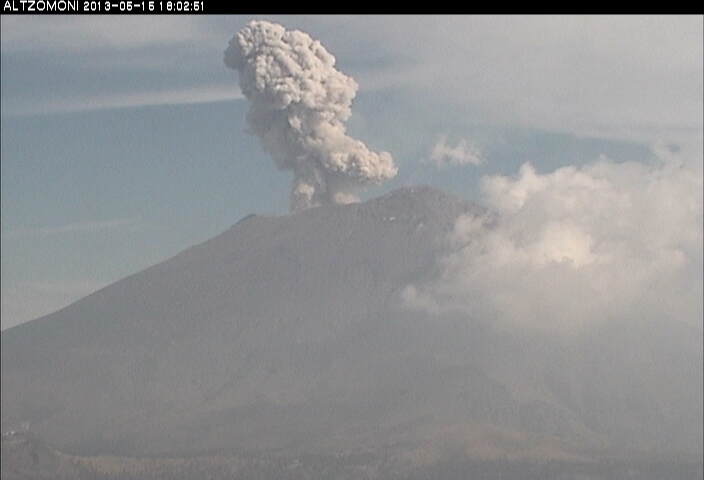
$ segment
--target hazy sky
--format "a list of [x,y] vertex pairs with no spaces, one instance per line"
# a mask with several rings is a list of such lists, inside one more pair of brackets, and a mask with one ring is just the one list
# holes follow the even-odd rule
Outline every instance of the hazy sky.
[[[245,132],[246,104],[239,91],[236,75],[222,63],[229,39],[252,17],[90,17],[1,17],[2,255],[2,329],[46,314],[109,283],[149,266],[224,230],[249,213],[286,213],[291,173],[278,171],[253,137]],[[349,126],[350,133],[375,149],[392,152],[400,175],[382,187],[367,191],[365,197],[406,184],[427,183],[476,199],[481,176],[514,175],[528,161],[546,178],[559,167],[584,165],[604,156],[616,161],[652,162],[652,146],[693,151],[686,161],[696,165],[690,172],[701,174],[702,110],[702,17],[331,17],[263,17],[308,32],[337,57],[337,67],[360,84]],[[519,188],[527,178],[522,173],[512,185]]]

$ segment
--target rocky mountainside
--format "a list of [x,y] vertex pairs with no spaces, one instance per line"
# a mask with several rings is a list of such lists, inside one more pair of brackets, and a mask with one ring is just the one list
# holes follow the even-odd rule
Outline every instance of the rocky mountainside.
[[615,322],[566,340],[543,333],[495,328],[490,320],[454,314],[435,316],[405,308],[399,294],[405,286],[437,275],[437,262],[450,246],[445,240],[459,214],[480,214],[482,209],[429,187],[402,189],[364,203],[321,207],[282,217],[248,216],[217,237],[107,287],[55,313],[2,332],[2,430],[30,421],[32,431],[63,450],[75,454],[192,455],[219,452],[277,452],[285,455],[355,453],[392,448],[414,458],[434,458],[459,452],[475,458],[583,460],[593,454],[622,455],[644,451],[699,456],[702,448],[702,333],[686,325],[627,325]]

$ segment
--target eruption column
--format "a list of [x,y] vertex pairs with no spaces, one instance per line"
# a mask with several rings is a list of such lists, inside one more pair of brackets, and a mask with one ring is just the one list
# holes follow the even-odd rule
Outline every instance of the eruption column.
[[273,158],[279,168],[292,170],[294,174],[291,196],[291,210],[296,211],[326,203],[348,203],[357,199],[352,192],[363,185],[377,184],[394,177],[398,171],[389,152],[373,152],[362,142],[347,135],[345,124],[351,114],[351,104],[359,87],[354,80],[335,69],[335,58],[317,41],[304,32],[286,30],[283,26],[265,21],[252,21],[231,39],[223,60],[228,67],[238,71],[241,90],[250,103],[247,120],[251,132],[259,137],[264,148]]

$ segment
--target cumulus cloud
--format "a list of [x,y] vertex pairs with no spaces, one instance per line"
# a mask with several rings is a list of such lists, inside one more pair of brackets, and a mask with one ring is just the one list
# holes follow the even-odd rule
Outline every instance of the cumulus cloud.
[[430,163],[439,168],[444,168],[450,166],[459,166],[470,165],[477,166],[483,163],[484,161],[481,151],[475,144],[465,139],[461,139],[454,147],[449,144],[447,136],[442,135],[432,149],[429,159],[426,163]]
[[294,177],[291,195],[291,209],[295,211],[325,203],[347,203],[353,199],[353,190],[362,185],[382,182],[395,176],[397,169],[389,152],[373,152],[363,142],[347,136],[345,124],[351,114],[351,104],[359,87],[355,81],[335,68],[335,58],[317,41],[304,32],[286,30],[283,26],[265,21],[253,21],[232,38],[226,51],[224,61],[227,66],[238,71],[241,90],[250,103],[247,119],[250,130],[259,137],[265,149],[274,159],[279,168],[293,171]]
[[460,311],[476,317],[507,324],[570,332],[597,322],[641,318],[683,321],[701,326],[702,310],[702,183],[701,148],[693,155],[694,161],[683,161],[685,153],[658,147],[659,161],[650,164],[635,162],[617,163],[605,157],[582,167],[564,167],[545,174],[538,173],[530,164],[525,164],[515,176],[486,176],[482,182],[482,197],[493,213],[484,217],[464,216],[459,218],[449,239],[453,249],[441,262],[441,275],[426,284],[408,286],[403,294],[407,305],[433,312]]

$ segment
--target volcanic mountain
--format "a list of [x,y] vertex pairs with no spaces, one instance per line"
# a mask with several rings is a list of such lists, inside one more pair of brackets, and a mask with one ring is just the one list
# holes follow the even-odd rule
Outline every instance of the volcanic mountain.
[[654,325],[607,322],[571,338],[494,325],[490,319],[454,314],[433,315],[404,307],[401,294],[405,287],[435,277],[439,261],[451,246],[446,240],[459,214],[484,214],[481,208],[429,187],[412,187],[358,204],[321,206],[283,217],[250,215],[219,236],[109,286],[57,312],[2,332],[2,431],[24,424],[48,443],[75,454],[176,455],[223,451],[305,453],[359,452],[395,448],[418,454],[445,450],[492,458],[584,458],[595,452],[626,456],[630,451],[700,455],[702,444],[702,333],[684,324]]

